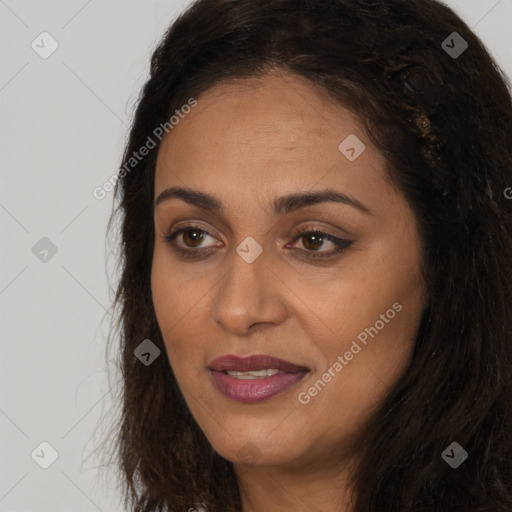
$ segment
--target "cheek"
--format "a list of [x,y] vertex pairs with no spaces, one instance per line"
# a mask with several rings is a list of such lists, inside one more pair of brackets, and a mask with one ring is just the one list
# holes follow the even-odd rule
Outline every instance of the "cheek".
[[158,322],[163,334],[175,326],[177,327],[179,322],[186,318],[187,313],[193,310],[194,304],[198,303],[205,294],[205,287],[202,288],[188,278],[187,273],[176,268],[167,253],[166,248],[162,248],[159,244],[155,248],[152,265],[151,278],[151,286],[153,302]]
[[[309,285],[308,292],[318,303],[317,310],[321,312],[325,336],[316,338],[322,352],[328,356],[327,366],[318,369],[320,374],[329,369],[337,376],[333,380],[331,400],[342,402],[355,413],[359,407],[365,408],[382,397],[385,392],[393,386],[407,368],[411,358],[425,305],[424,288],[421,282],[417,261],[414,257],[387,258],[383,252],[372,257],[361,258],[361,264],[354,263],[343,278],[330,282],[323,300],[314,286]],[[338,372],[333,366],[340,356],[345,361],[336,367]]]
[[202,344],[204,340],[204,312],[206,291],[211,288],[201,282],[187,280],[184,273],[169,271],[170,265],[156,252],[154,257],[151,275],[151,286],[153,303],[158,324],[162,334],[168,357],[174,372],[179,380],[183,380],[181,374],[185,379],[188,373],[187,369],[193,366],[197,367],[199,361],[203,359]]
[[416,261],[399,261],[388,258],[384,255],[360,252],[353,255],[337,273],[332,272],[319,277],[318,273],[311,276],[283,271],[278,273],[293,293],[288,299],[294,312],[311,339],[322,345],[326,352],[341,354],[350,348],[351,341],[359,338],[364,348],[364,342],[372,339],[372,335],[378,334],[379,338],[384,340],[375,351],[375,355],[380,357],[387,346],[404,348],[414,336],[418,317],[423,309],[422,287],[420,283]]
[[160,255],[158,251],[155,251],[151,275],[151,284],[153,304],[158,324],[159,325],[169,358],[173,360],[173,355],[177,349],[177,344],[174,340],[179,339],[176,335],[186,317],[185,313],[188,305],[187,294],[187,289],[180,286],[179,275],[175,272],[169,271],[169,266],[165,263],[165,258]]
[[177,313],[176,309],[179,304],[176,299],[176,295],[174,292],[176,284],[174,282],[175,278],[172,272],[166,272],[163,262],[156,249],[153,261],[151,275],[151,288],[153,304],[158,323],[164,337],[167,330],[171,328],[172,318],[175,318]]
[[[332,343],[324,346],[324,352],[329,354],[329,364],[319,369],[314,378],[307,385],[299,389],[298,393],[302,392],[300,403],[309,402],[305,408],[308,418],[317,418],[316,429],[322,424],[322,428],[331,430],[331,435],[326,433],[325,437],[341,438],[357,430],[374,409],[382,402],[408,367],[412,353],[421,311],[414,304],[403,297],[400,303],[402,309],[392,318],[386,317],[390,322],[383,325],[379,322],[379,315],[365,313],[358,318],[352,318],[339,328],[345,333],[331,338]],[[372,306],[372,311],[385,314],[388,309],[388,303],[384,300],[381,308]]]

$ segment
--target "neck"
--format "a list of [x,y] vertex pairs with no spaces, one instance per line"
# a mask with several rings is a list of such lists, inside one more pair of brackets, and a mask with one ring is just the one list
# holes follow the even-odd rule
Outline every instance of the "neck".
[[352,493],[352,487],[349,480],[351,473],[347,464],[340,465],[339,461],[335,464],[320,464],[297,467],[234,465],[241,495],[243,512],[265,512],[269,510],[276,512],[300,512],[308,511],[353,512],[354,508]]

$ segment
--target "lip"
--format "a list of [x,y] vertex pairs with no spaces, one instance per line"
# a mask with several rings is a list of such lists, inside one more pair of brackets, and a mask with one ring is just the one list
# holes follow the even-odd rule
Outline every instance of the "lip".
[[224,355],[213,360],[209,365],[209,369],[220,372],[229,371],[236,371],[243,372],[267,369],[277,369],[289,373],[304,371],[308,371],[308,368],[268,355],[257,355],[242,357],[231,355]]
[[[245,357],[240,357],[232,355],[225,355],[214,359],[208,366],[214,385],[221,394],[235,401],[246,403],[257,403],[270,398],[290,388],[304,378],[309,371],[308,368],[268,355],[257,355]],[[283,373],[259,379],[247,379],[241,380],[230,376],[224,372],[231,371],[245,372],[254,370],[275,369],[282,371]]]

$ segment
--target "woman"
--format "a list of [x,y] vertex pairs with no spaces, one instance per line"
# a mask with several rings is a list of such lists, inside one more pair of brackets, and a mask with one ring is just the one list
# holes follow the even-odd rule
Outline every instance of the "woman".
[[198,0],[173,23],[151,58],[151,74],[139,100],[116,189],[122,221],[122,274],[116,297],[122,346],[123,397],[117,445],[128,510],[242,512],[313,510],[373,512],[512,510],[512,412],[509,403],[512,387],[512,204],[504,192],[512,183],[512,105],[507,80],[475,35],[450,9],[435,0]]

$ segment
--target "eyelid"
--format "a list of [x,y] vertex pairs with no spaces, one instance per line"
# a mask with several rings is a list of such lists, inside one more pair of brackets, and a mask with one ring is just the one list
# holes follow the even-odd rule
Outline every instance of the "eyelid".
[[[327,229],[316,226],[303,226],[293,231],[291,237],[293,246],[297,243],[297,239],[304,235],[317,233],[323,236],[323,242],[328,241],[335,245],[335,248],[327,251],[313,251],[305,249],[297,249],[293,252],[301,254],[300,258],[312,260],[317,259],[322,259],[326,260],[335,258],[346,249],[352,245],[353,241],[345,238],[341,238],[331,234]],[[173,250],[187,258],[192,259],[199,259],[203,255],[207,256],[216,245],[194,248],[188,248],[179,246],[175,241],[178,236],[185,231],[195,229],[210,237],[215,238],[208,230],[194,223],[190,223],[173,230],[163,237],[164,241],[172,246]]]
[[[204,234],[213,238],[217,238],[213,235],[205,228],[195,224],[188,224],[186,225],[172,230],[167,234],[163,236],[164,240],[170,243],[173,243],[177,236],[186,231],[189,230],[195,229],[204,233]],[[192,251],[197,252],[201,250],[201,248],[195,250],[193,249],[188,249],[180,248],[188,251]]]
[[292,238],[292,242],[295,246],[296,241],[306,234],[313,234],[317,233],[323,235],[323,242],[327,241],[335,245],[335,248],[327,251],[309,251],[305,249],[298,249],[298,253],[306,256],[300,256],[307,259],[322,259],[326,260],[335,258],[346,249],[352,245],[353,241],[335,236],[324,230],[317,228],[312,228],[304,227],[296,231]]
[[320,233],[335,239],[338,240],[345,240],[348,235],[346,234],[333,234],[334,228],[327,227],[317,225],[319,224],[308,224],[302,225],[292,231],[291,238],[294,239],[298,237],[299,235],[309,233]]

